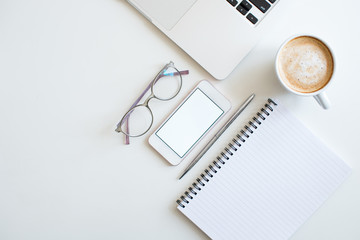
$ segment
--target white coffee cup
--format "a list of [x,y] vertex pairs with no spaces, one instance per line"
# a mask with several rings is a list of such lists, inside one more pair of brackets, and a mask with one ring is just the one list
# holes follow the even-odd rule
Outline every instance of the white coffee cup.
[[333,51],[330,48],[325,42],[317,37],[310,35],[296,35],[286,40],[279,49],[276,56],[275,67],[277,76],[282,85],[289,91],[300,96],[312,96],[315,98],[322,108],[326,109],[330,108],[331,104],[325,92],[325,91],[333,80],[335,68],[335,63]]

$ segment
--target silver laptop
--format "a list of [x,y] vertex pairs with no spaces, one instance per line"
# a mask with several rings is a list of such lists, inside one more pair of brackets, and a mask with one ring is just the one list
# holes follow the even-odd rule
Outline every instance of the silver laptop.
[[279,0],[129,0],[127,1],[186,52],[215,78],[220,80],[226,78],[249,52],[263,35],[276,24],[272,21],[272,13],[277,7]]

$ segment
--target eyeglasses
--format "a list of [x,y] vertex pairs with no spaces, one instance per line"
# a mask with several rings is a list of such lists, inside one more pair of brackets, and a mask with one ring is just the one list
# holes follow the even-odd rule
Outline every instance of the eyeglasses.
[[[125,134],[126,138],[125,144],[129,144],[129,137],[139,137],[143,135],[148,132],[151,127],[153,123],[153,114],[149,106],[149,101],[154,98],[163,101],[167,101],[172,99],[177,96],[181,89],[182,85],[182,75],[190,73],[188,70],[180,71],[175,67],[173,61],[164,66],[143,92],[132,105],[119,122],[115,131]],[[142,104],[138,104],[150,88],[151,88],[151,92],[150,96],[146,98]]]

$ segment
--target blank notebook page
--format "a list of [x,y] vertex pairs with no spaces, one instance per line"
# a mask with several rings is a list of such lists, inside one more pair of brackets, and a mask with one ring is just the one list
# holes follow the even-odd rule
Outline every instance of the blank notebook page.
[[269,102],[260,113],[247,127],[247,131],[234,139],[242,146],[232,143],[237,150],[228,147],[233,155],[224,150],[229,159],[223,158],[218,163],[220,169],[213,164],[202,177],[180,198],[178,209],[209,236],[214,239],[242,239],[247,240],[256,239],[277,240],[290,238],[293,234],[324,202],[344,180],[350,173],[350,167],[329,149],[292,115],[279,104]]

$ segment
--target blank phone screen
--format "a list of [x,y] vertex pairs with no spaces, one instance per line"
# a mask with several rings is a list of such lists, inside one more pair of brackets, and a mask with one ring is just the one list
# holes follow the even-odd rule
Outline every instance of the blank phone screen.
[[157,131],[156,135],[181,158],[185,155],[214,124],[225,112],[209,98],[204,92],[197,88],[168,119]]

